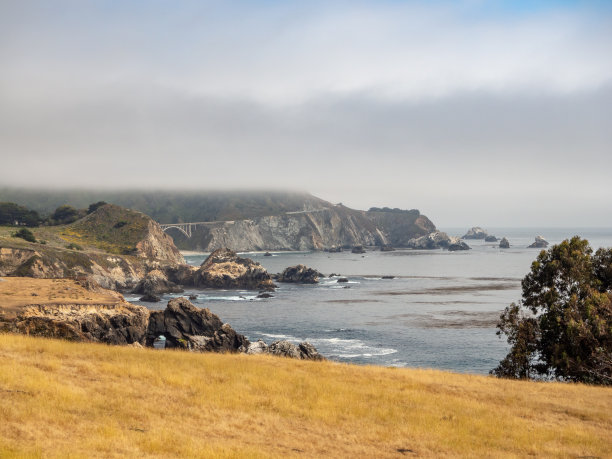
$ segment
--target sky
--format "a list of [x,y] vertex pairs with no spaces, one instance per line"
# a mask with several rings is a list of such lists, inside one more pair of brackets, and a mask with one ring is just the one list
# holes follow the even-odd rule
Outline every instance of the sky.
[[612,1],[403,1],[399,0],[355,1],[201,1],[1,0],[0,5],[0,182],[1,186],[186,189],[287,189],[308,191],[324,199],[362,209],[379,206],[419,209],[439,226],[612,226]]

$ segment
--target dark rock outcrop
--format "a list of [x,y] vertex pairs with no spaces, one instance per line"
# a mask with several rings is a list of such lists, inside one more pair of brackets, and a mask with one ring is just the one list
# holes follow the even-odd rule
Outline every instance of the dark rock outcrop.
[[461,237],[461,239],[485,239],[487,235],[487,232],[480,227],[473,227],[469,230],[468,230],[466,234]]
[[348,278],[342,277],[336,280],[337,283],[347,283],[349,282]]
[[313,284],[318,283],[320,277],[324,277],[325,276],[316,270],[301,264],[286,268],[282,273],[278,275],[277,280],[284,283],[292,283]]
[[202,288],[224,288],[233,289],[238,288],[262,290],[274,289],[276,287],[266,269],[256,262],[250,259],[240,257],[233,251],[226,248],[213,251],[210,255],[193,275],[193,285]]
[[146,308],[122,301],[115,305],[85,305],[79,304],[51,305],[35,305],[29,306],[20,311],[15,319],[6,323],[0,322],[0,330],[8,331],[49,338],[65,339],[75,341],[98,342],[117,345],[136,343],[144,343],[149,313]]
[[148,295],[151,296],[166,293],[180,293],[184,290],[173,282],[169,281],[166,275],[160,269],[154,269],[146,274],[146,276],[137,284],[132,293]]
[[492,235],[489,235],[485,236],[485,242],[497,242],[498,240],[498,238],[496,236]]
[[180,348],[198,351],[229,352],[245,352],[250,343],[244,336],[234,331],[231,326],[222,322],[217,315],[211,313],[209,309],[201,309],[196,307],[185,298],[177,298],[169,301],[165,311],[151,311],[146,336],[146,346],[152,346],[154,339],[161,335],[166,336],[166,348]]
[[362,245],[357,245],[352,248],[351,253],[356,254],[361,254],[366,253],[366,251]]
[[151,293],[147,293],[140,297],[139,301],[146,302],[159,302],[161,301],[161,297],[157,295]]
[[550,244],[541,236],[536,236],[535,239],[534,243],[533,243],[527,247],[529,248],[545,248]]
[[324,358],[316,349],[313,345],[307,342],[303,342],[297,345],[285,340],[272,342],[267,348],[266,353],[281,356],[305,360],[324,360]]
[[451,251],[456,251],[469,250],[472,248],[469,245],[462,241],[459,241],[448,246],[448,250]]
[[510,244],[507,238],[505,237],[504,237],[500,240],[499,247],[500,248],[506,249],[510,247]]
[[393,251],[395,250],[393,246],[389,245],[383,245],[380,247],[380,251],[382,252],[389,251]]

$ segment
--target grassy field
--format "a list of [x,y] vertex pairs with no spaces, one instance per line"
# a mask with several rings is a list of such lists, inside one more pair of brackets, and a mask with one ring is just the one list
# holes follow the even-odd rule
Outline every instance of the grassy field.
[[429,370],[398,369],[300,361],[268,356],[198,354],[65,342],[0,333],[0,457],[405,457],[529,457],[609,457],[612,453],[612,389],[568,384],[520,382]]

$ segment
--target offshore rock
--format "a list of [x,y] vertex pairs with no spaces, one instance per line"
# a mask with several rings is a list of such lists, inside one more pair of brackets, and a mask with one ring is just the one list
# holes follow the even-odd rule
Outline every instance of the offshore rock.
[[529,248],[545,248],[550,244],[541,236],[536,236],[535,239],[534,243],[533,243],[527,247]]
[[505,237],[503,237],[500,242],[499,244],[499,248],[501,248],[506,249],[510,247],[510,244],[507,238]]
[[498,238],[496,236],[492,235],[487,235],[485,238],[485,242],[497,242],[498,240]]
[[408,240],[408,247],[410,248],[422,250],[432,249],[447,248],[452,244],[460,242],[458,238],[450,237],[445,233],[440,231],[436,231],[424,236]]
[[469,245],[462,241],[458,241],[458,242],[452,244],[448,246],[448,250],[451,251],[456,251],[469,250],[472,248]]
[[151,311],[146,336],[146,346],[152,346],[155,339],[161,335],[166,336],[166,347],[188,349],[196,351],[229,352],[243,352],[247,350],[250,343],[243,335],[236,333],[229,324],[224,324],[217,315],[211,313],[209,309],[199,309],[185,298],[177,298],[170,301],[164,311]]
[[380,251],[382,252],[389,251],[393,251],[395,250],[393,246],[389,245],[383,245],[380,247]]
[[194,274],[193,279],[193,285],[196,287],[220,288],[235,289],[239,288],[268,290],[276,287],[266,269],[259,264],[250,259],[240,257],[233,251],[226,248],[214,250]]
[[485,239],[487,235],[486,231],[484,230],[480,227],[472,227],[466,234],[461,237],[461,239]]
[[301,264],[298,265],[286,268],[278,277],[277,280],[284,283],[291,283],[314,284],[319,282],[319,278],[325,276],[316,270]]

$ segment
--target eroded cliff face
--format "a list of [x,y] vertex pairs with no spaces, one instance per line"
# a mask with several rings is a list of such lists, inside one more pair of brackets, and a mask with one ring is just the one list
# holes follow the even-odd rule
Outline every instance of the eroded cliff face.
[[405,247],[410,239],[428,234],[435,230],[435,225],[426,217],[414,211],[405,211],[401,213],[377,212],[367,212],[350,209],[341,205],[331,206],[323,209],[290,213],[276,216],[261,217],[256,219],[202,224],[194,228],[191,240],[179,234],[172,233],[181,248],[211,251],[224,247],[237,251],[264,250],[323,250],[336,247],[373,246],[391,245],[401,247]]
[[52,279],[86,277],[91,279],[105,288],[115,290],[125,290],[133,288],[146,274],[152,267],[146,263],[134,257],[127,257],[98,253],[82,253],[70,250],[65,250],[54,248],[45,248],[31,249],[2,247],[0,251],[0,276],[10,276],[29,277],[43,279]]

